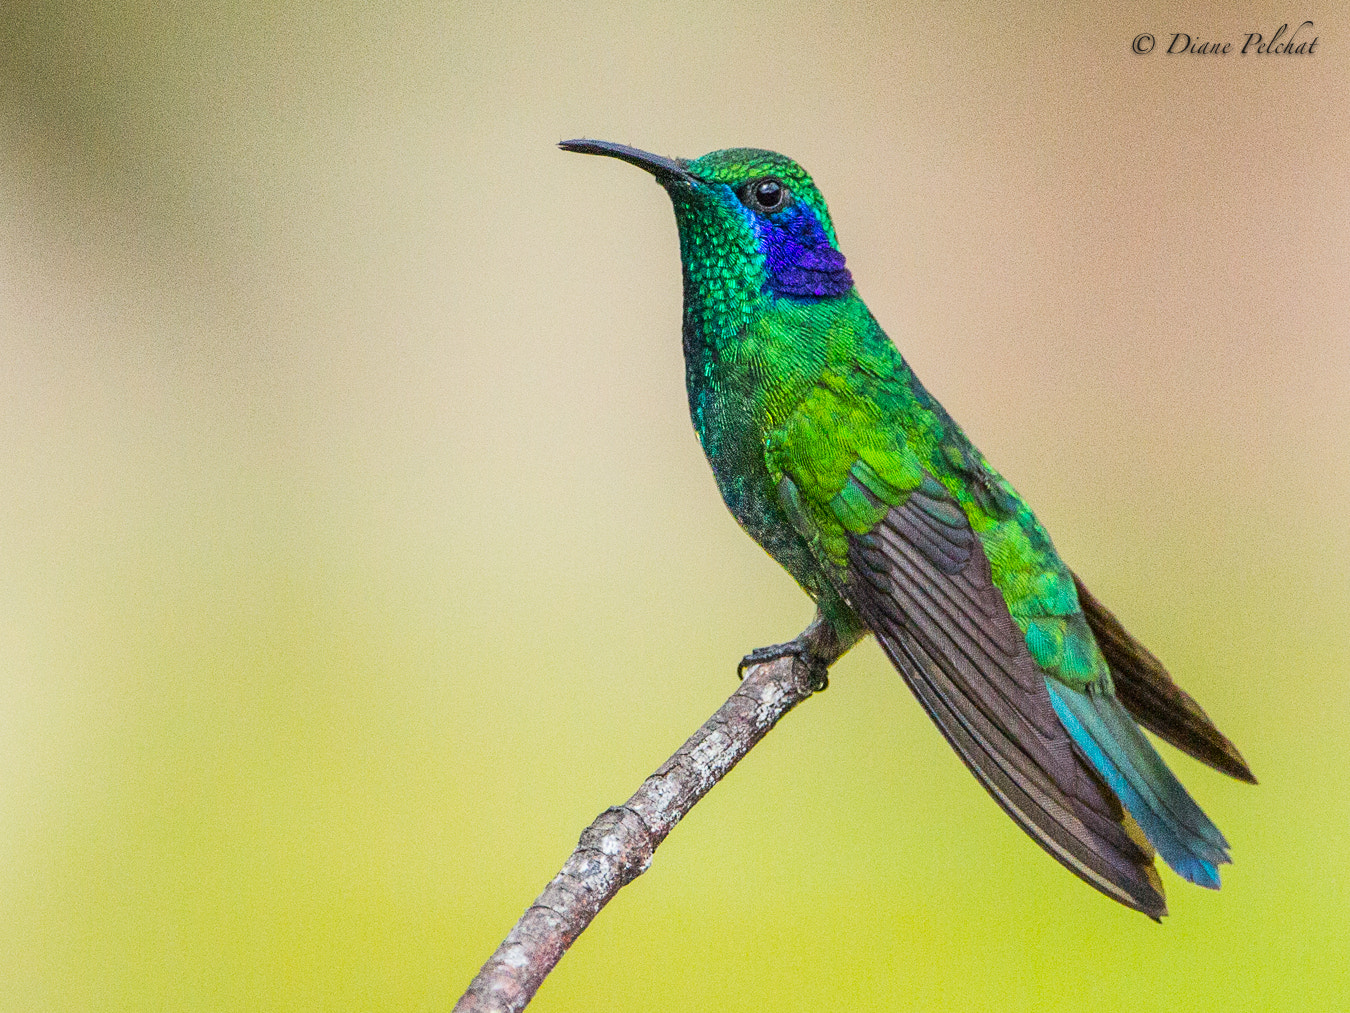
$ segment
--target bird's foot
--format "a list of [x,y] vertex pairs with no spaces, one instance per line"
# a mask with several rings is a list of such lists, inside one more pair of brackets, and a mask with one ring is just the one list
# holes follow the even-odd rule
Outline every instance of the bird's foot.
[[815,654],[804,636],[789,642],[758,648],[746,655],[737,666],[738,678],[743,680],[745,668],[751,665],[769,662],[787,656],[795,657],[808,667],[811,692],[820,692],[828,688],[828,664]]

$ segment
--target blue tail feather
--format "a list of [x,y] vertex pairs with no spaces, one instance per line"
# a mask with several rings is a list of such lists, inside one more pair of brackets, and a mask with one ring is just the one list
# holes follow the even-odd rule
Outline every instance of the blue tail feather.
[[1230,861],[1224,837],[1198,806],[1110,691],[1075,691],[1047,677],[1052,707],[1071,737],[1123,803],[1165,862],[1186,880],[1216,890],[1220,884],[1216,866]]

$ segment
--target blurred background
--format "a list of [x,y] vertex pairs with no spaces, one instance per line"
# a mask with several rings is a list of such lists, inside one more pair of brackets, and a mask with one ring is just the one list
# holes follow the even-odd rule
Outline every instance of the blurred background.
[[[679,337],[681,291],[674,220],[663,192],[632,166],[558,152],[558,139],[592,135],[679,156],[742,144],[780,149],[805,163],[826,195],[859,289],[922,378],[1038,511],[1064,556],[1241,747],[1262,784],[1236,784],[1165,747],[1164,753],[1234,844],[1219,894],[1164,874],[1172,915],[1160,926],[1101,897],[1044,856],[983,793],[870,642],[836,666],[829,691],[793,713],[668,839],[650,870],[599,916],[544,986],[532,1009],[1331,1010],[1350,1005],[1350,450],[1350,20],[1317,7],[1129,5],[1109,16],[1013,6],[655,3],[554,5],[12,4],[0,8],[0,1003],[6,1009],[440,1010],[450,1006],[597,813],[628,796],[732,690],[741,654],[798,632],[811,603],[723,509],[687,418]],[[1164,56],[1173,32],[1234,43],[1307,17],[1321,40],[1314,57]],[[1142,32],[1159,39],[1150,56],[1130,52]]]

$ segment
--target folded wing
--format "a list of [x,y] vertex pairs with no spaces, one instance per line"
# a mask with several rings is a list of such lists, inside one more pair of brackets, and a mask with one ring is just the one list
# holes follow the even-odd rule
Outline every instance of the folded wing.
[[[1166,911],[1162,885],[1153,864],[1153,850],[1141,830],[1077,748],[1054,712],[1045,681],[991,576],[990,563],[959,505],[930,477],[898,505],[891,506],[867,532],[849,531],[845,582],[848,599],[876,635],[881,646],[951,745],[996,801],[1038,844],[1078,876],[1108,896],[1156,918]],[[868,497],[876,511],[886,507],[859,481],[848,495]]]

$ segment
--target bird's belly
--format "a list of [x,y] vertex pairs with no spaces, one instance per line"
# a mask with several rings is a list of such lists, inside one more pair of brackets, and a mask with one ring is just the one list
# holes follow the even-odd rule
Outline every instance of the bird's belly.
[[740,412],[718,411],[716,406],[704,403],[705,412],[695,414],[695,424],[724,502],[743,529],[815,599],[831,592],[829,581],[805,542],[795,529],[781,506],[764,458],[763,435],[759,426]]

